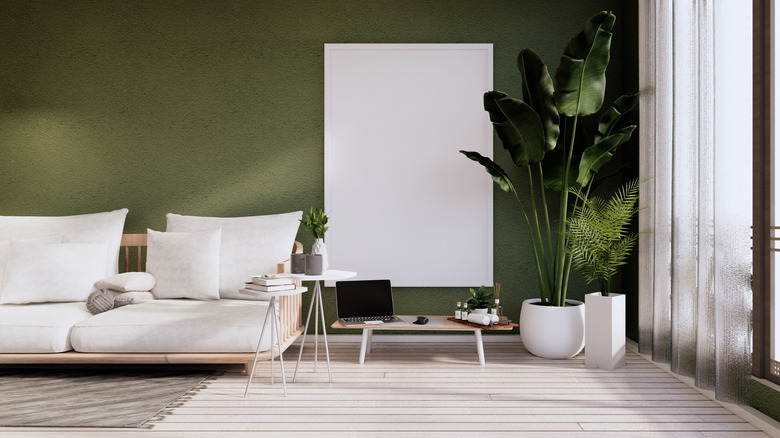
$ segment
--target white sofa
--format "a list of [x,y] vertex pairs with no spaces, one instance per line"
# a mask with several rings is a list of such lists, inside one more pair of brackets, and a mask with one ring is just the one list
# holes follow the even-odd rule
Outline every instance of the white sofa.
[[[290,262],[276,263],[289,258],[290,251],[300,252],[302,248],[295,238],[301,213],[235,218],[209,218],[168,215],[167,233],[153,233],[157,240],[149,241],[147,270],[158,279],[152,294],[171,297],[117,308],[94,315],[87,310],[86,298],[93,290],[93,282],[118,273],[120,247],[124,246],[125,271],[130,266],[131,246],[135,248],[139,266],[148,235],[122,235],[126,209],[111,212],[63,217],[0,217],[0,308],[0,363],[243,363],[249,373],[268,303],[237,293],[252,274],[283,271]],[[301,333],[301,295],[280,298],[277,302],[282,348],[271,351],[270,327],[266,327],[260,359],[268,359],[283,352]],[[218,237],[218,245],[202,246],[196,238],[205,234]],[[202,289],[194,299],[187,296],[194,287]],[[188,277],[196,278],[190,285]]]

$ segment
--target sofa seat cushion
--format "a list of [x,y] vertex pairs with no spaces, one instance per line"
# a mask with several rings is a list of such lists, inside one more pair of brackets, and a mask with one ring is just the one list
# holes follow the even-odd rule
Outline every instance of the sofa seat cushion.
[[0,304],[0,353],[57,353],[71,350],[70,334],[73,325],[92,316],[84,302],[72,302],[68,303],[12,304]]
[[[213,353],[254,352],[269,302],[257,301],[231,300],[207,301],[180,299],[164,299],[113,309],[80,322],[73,327],[71,341],[75,351],[89,353]],[[261,345],[261,351],[270,349],[271,343],[270,318]]]

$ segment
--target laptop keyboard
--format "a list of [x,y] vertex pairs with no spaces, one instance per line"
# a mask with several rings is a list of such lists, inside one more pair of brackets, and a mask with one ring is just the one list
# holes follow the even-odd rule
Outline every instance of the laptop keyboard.
[[354,322],[373,321],[391,321],[397,319],[393,316],[378,316],[374,317],[352,317],[342,318],[344,321],[352,323]]

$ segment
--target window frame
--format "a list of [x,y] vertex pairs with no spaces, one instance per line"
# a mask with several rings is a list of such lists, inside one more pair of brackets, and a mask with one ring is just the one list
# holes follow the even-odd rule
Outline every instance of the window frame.
[[753,0],[753,7],[753,253],[753,354],[752,375],[780,384],[780,376],[772,372],[771,341],[771,296],[773,287],[772,264],[772,207],[772,127],[773,121],[772,106],[773,78],[772,37],[772,0]]

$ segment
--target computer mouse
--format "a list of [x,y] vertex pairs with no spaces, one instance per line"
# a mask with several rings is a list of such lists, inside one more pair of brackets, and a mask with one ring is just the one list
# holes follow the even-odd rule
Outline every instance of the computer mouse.
[[428,323],[428,318],[423,316],[418,316],[416,321],[412,322],[415,324],[422,325],[424,325]]

